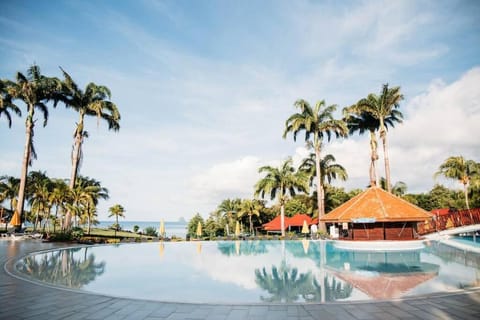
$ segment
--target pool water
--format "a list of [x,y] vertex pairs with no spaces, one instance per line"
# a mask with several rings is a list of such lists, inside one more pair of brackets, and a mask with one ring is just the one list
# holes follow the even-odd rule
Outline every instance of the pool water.
[[480,255],[463,251],[434,242],[420,250],[383,252],[348,251],[336,248],[328,241],[233,241],[145,243],[81,247],[37,253],[24,257],[15,264],[15,273],[34,281],[90,292],[120,297],[176,302],[209,303],[310,303],[343,301],[391,299],[436,292],[451,292],[478,285],[480,281]]

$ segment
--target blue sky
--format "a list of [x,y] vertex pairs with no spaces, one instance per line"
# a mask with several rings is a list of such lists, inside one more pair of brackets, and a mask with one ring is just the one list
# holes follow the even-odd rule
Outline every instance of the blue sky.
[[[251,198],[253,186],[258,179],[257,169],[264,164],[275,165],[292,155],[297,162],[308,153],[303,142],[282,138],[285,121],[295,110],[292,103],[301,97],[313,103],[323,99],[342,108],[373,92],[378,93],[383,83],[401,86],[405,99],[401,106],[406,122],[390,131],[389,139],[393,181],[404,181],[412,192],[427,192],[434,184],[433,174],[444,159],[454,154],[480,161],[480,76],[480,3],[476,1],[305,1],[60,1],[4,1],[0,15],[0,79],[14,79],[16,71],[25,72],[32,63],[38,64],[45,75],[61,77],[60,65],[83,87],[90,82],[109,86],[122,115],[120,133],[109,132],[105,124],[90,118],[86,128],[90,135],[84,145],[84,158],[81,173],[101,181],[110,190],[110,199],[99,206],[99,218],[105,220],[109,206],[119,202],[127,209],[127,220],[175,220],[181,217],[189,218],[199,211],[205,218],[223,198]],[[31,169],[46,171],[50,177],[69,177],[72,136],[77,114],[60,106],[51,109],[47,127],[36,126],[35,143],[39,157]],[[333,154],[349,173],[350,180],[335,184],[347,188],[363,188],[368,182],[368,137],[354,137],[326,144],[324,152]],[[0,119],[0,174],[19,175],[24,139],[24,120],[16,117],[8,130],[4,117]],[[452,188],[460,187],[454,182],[439,181]]]

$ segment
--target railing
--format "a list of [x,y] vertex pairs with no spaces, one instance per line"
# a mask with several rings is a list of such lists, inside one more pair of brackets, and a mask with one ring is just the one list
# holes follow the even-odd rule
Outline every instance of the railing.
[[474,208],[476,209],[464,210],[451,210],[448,214],[442,215],[435,214],[435,211],[433,211],[433,217],[429,220],[424,221],[417,224],[417,232],[421,235],[445,230],[453,228],[475,224],[480,224],[480,208]]

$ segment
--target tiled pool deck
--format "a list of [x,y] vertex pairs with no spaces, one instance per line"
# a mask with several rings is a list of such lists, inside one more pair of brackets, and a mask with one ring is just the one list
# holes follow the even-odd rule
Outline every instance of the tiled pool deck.
[[261,305],[221,305],[170,303],[127,299],[61,290],[35,284],[10,276],[3,267],[10,270],[14,260],[31,252],[50,249],[63,246],[59,244],[44,243],[36,241],[14,241],[0,240],[0,263],[2,267],[0,274],[0,319],[30,319],[34,320],[77,319],[218,319],[236,320],[241,319],[269,320],[294,319],[337,319],[341,320],[378,319],[480,319],[480,290],[474,290],[448,295],[435,295],[390,301],[317,304]]

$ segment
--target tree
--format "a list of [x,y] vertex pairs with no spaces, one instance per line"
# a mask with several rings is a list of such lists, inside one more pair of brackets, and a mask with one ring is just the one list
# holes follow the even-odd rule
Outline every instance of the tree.
[[[349,134],[352,135],[357,132],[362,135],[368,131],[370,138],[370,158],[371,158],[369,174],[370,178],[370,186],[376,186],[377,184],[376,162],[379,158],[378,153],[378,144],[376,135],[376,131],[380,129],[380,121],[371,114],[360,109],[355,105],[343,109],[344,120],[347,124],[349,130]],[[394,112],[384,119],[385,127],[394,127],[394,122],[401,122],[401,117],[398,112]]]
[[203,218],[198,212],[189,222],[187,225],[187,238],[196,234],[197,227],[199,222],[200,222],[202,226],[205,224]]
[[7,82],[0,79],[0,116],[1,118],[2,114],[7,118],[9,128],[11,127],[12,123],[12,118],[10,112],[12,112],[19,116],[21,116],[21,112],[20,108],[13,103],[13,97],[9,94],[7,86]]
[[468,194],[468,189],[470,185],[471,180],[473,179],[477,180],[480,175],[480,165],[472,160],[467,160],[462,156],[453,156],[448,158],[440,165],[439,170],[434,174],[435,178],[441,175],[447,178],[456,180],[460,182],[463,186],[464,197],[467,210],[470,210]]
[[17,206],[17,197],[19,192],[20,179],[10,176],[5,175],[0,177],[0,203],[6,200],[9,201],[10,209],[13,213],[14,208]]
[[[120,114],[115,104],[109,100],[111,96],[110,90],[105,86],[97,85],[94,83],[89,83],[83,92],[73,80],[70,75],[61,68],[64,78],[62,85],[62,94],[57,100],[64,102],[67,108],[70,108],[79,113],[79,119],[74,132],[74,142],[71,156],[72,162],[72,168],[70,182],[70,189],[74,188],[76,182],[76,178],[79,172],[80,163],[83,155],[82,148],[84,138],[88,138],[88,133],[84,127],[84,120],[85,116],[97,116],[97,126],[101,118],[108,123],[108,129],[116,131],[120,129],[119,120],[120,122]],[[65,227],[69,229],[71,216],[68,211],[65,221]]]
[[271,200],[278,198],[278,202],[280,206],[282,236],[285,236],[285,204],[289,193],[291,197],[295,195],[297,190],[301,192],[308,192],[309,189],[308,184],[308,177],[304,171],[296,171],[292,165],[292,159],[288,158],[278,169],[270,166],[264,166],[259,169],[259,173],[266,173],[265,177],[258,181],[255,187],[255,196],[260,196],[264,199],[266,195],[269,195]]
[[[395,195],[400,197],[406,194],[407,190],[407,185],[405,182],[399,181],[395,183],[392,188],[392,193]],[[380,187],[385,190],[387,190],[387,183],[385,178],[381,176],[380,181]]]
[[119,225],[118,222],[118,217],[125,217],[124,212],[125,214],[125,209],[120,204],[116,204],[109,208],[110,215],[108,216],[110,217],[115,216],[117,229],[116,227],[115,230],[115,238],[116,236],[116,232]]
[[[381,95],[371,94],[357,102],[357,104],[349,108],[349,111],[361,118],[363,116],[367,117],[364,120],[371,121],[368,117],[372,117],[379,122],[378,128],[380,139],[382,140],[385,168],[385,174],[387,185],[387,191],[391,193],[391,182],[389,158],[387,148],[387,125],[393,125],[393,122],[397,122],[401,123],[404,115],[398,110],[400,101],[404,99],[403,95],[400,92],[400,87],[389,88],[388,84],[383,84]],[[371,133],[370,125],[366,127]],[[372,161],[374,156],[372,152]],[[364,113],[368,114],[369,116],[365,115]]]
[[239,209],[240,211],[241,200],[237,198],[238,199],[227,199],[223,200],[219,206],[218,205],[217,212],[220,213],[227,221],[227,231],[226,229],[227,237],[229,234],[229,228],[234,228],[234,222],[235,222],[233,218],[237,216]]
[[35,212],[35,218],[33,230],[35,231],[37,227],[44,219],[48,220],[50,212],[51,206],[49,199],[50,199],[51,191],[53,188],[50,178],[43,172],[39,171],[33,171],[29,173],[28,178],[27,198],[33,215]]
[[305,131],[305,139],[309,147],[313,148],[315,155],[315,160],[317,176],[317,186],[319,215],[319,229],[325,231],[326,229],[325,223],[320,221],[320,218],[325,214],[324,205],[324,196],[323,185],[321,179],[322,174],[320,164],[323,141],[326,138],[329,142],[332,136],[341,137],[346,137],[348,132],[348,128],[343,120],[338,120],[333,118],[333,113],[337,107],[336,105],[326,106],[324,100],[317,102],[313,109],[306,100],[300,99],[295,102],[295,107],[300,108],[300,113],[295,113],[286,120],[285,129],[283,135],[284,139],[290,131],[293,133],[294,142],[296,140],[297,134],[302,131]]
[[[337,178],[343,181],[347,181],[348,175],[345,168],[339,164],[335,163],[336,161],[335,157],[331,154],[327,154],[324,158],[320,160],[320,181],[323,188],[327,183],[331,184],[332,180],[337,179]],[[312,152],[309,157],[304,159],[300,165],[299,169],[306,172],[310,177],[310,186],[313,186],[314,177],[318,176],[317,175],[316,170],[316,165],[315,161],[316,155]]]
[[40,69],[37,65],[33,65],[27,70],[27,77],[18,71],[16,75],[16,82],[6,81],[6,89],[11,98],[20,100],[24,102],[27,108],[27,114],[25,123],[26,131],[25,143],[20,180],[18,199],[16,211],[22,217],[24,212],[25,190],[28,171],[28,167],[31,163],[31,160],[36,158],[36,154],[33,145],[34,127],[36,120],[34,117],[36,108],[42,113],[44,120],[42,125],[46,126],[48,118],[48,109],[45,103],[57,96],[59,85],[59,79],[46,77],[41,74]]
[[53,232],[55,232],[58,221],[58,215],[59,211],[63,213],[66,211],[66,205],[68,200],[69,194],[69,190],[68,186],[65,181],[66,180],[60,179],[52,179],[53,188],[50,194],[49,201],[53,208],[55,206],[55,215],[53,219],[54,220],[53,227]]
[[258,216],[256,217],[260,216],[261,209],[263,208],[263,204],[260,201],[256,200],[252,200],[246,199],[242,201],[241,200],[240,209],[238,212],[238,216],[239,218],[243,216],[243,215],[247,215],[249,219],[249,225],[250,235],[254,235],[254,231],[253,227],[252,218],[253,215]]

